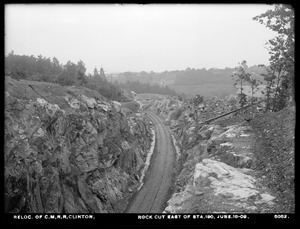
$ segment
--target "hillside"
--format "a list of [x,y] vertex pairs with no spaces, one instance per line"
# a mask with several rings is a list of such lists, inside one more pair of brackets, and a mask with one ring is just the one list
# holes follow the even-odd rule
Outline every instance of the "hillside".
[[[120,73],[114,77],[114,80],[121,83],[132,82],[139,81],[137,82],[146,83],[152,85],[164,85],[175,90],[179,94],[183,93],[189,98],[193,97],[198,94],[202,95],[206,98],[216,96],[224,98],[225,97],[236,93],[236,88],[234,88],[233,83],[234,83],[231,76],[235,70],[234,68],[216,69],[218,68],[206,69],[194,69],[188,68],[185,70],[167,71],[159,73],[151,72],[130,72]],[[256,66],[252,66],[248,68],[248,72],[251,72],[254,78],[264,82],[263,78],[260,74],[266,71],[261,67]]]
[[296,122],[295,111],[295,107],[288,107],[276,113],[271,113],[271,112],[257,116],[251,124],[256,132],[257,133],[256,138],[255,150],[257,157],[256,170],[260,171],[263,180],[269,187],[275,191],[279,198],[278,199],[280,204],[278,208],[278,212],[295,212],[295,126]]

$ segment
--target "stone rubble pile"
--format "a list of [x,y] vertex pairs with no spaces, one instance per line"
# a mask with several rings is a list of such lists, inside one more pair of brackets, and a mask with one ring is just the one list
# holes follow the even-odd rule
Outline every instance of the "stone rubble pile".
[[267,212],[273,208],[275,197],[270,194],[267,189],[259,185],[252,166],[255,161],[254,155],[251,151],[251,139],[253,136],[253,131],[251,127],[241,123],[224,127],[216,124],[201,124],[202,121],[227,112],[237,108],[239,104],[235,96],[231,96],[224,99],[213,98],[202,103],[197,107],[198,121],[195,117],[195,108],[191,105],[170,97],[166,97],[159,100],[154,99],[149,106],[149,100],[145,102],[141,99],[140,103],[161,116],[169,126],[180,150],[176,165],[177,176],[175,187],[175,192],[169,201],[165,211],[167,213],[202,213],[237,212],[252,213]]
[[[205,101],[197,107],[198,114],[201,120],[202,121],[233,111],[241,107],[239,101],[239,99],[237,95],[231,95],[222,99],[215,97],[213,97]],[[256,105],[254,105],[254,109],[253,112],[257,113],[261,111],[264,107],[265,106],[263,102]],[[256,96],[253,100],[254,103],[262,100],[262,98],[256,98]],[[247,104],[251,104],[251,98],[247,96]]]
[[[199,123],[203,122],[207,120],[235,110],[240,108],[239,100],[238,96],[234,95],[230,95],[222,99],[217,97],[213,97],[206,100],[197,106],[196,106],[190,102],[184,102],[180,101],[174,97],[168,96],[163,97],[159,99],[155,98],[154,102],[152,104],[149,100],[147,105],[144,104],[144,107],[154,112],[159,114],[164,117],[167,123],[173,120],[177,120],[183,112],[185,116],[190,117],[190,121],[197,118]],[[254,112],[257,113],[261,111],[264,107],[264,102],[254,105]],[[223,120],[236,114],[234,113],[229,115],[219,119],[219,120]],[[261,99],[254,98],[254,102],[260,101]],[[250,101],[246,104],[250,104],[251,99]]]
[[240,108],[239,104],[238,99],[237,97],[232,95],[233,96],[224,97],[226,98],[222,99],[215,97],[210,98],[212,99],[205,100],[202,104],[198,105],[199,115],[201,119],[201,120],[205,120],[234,110]]

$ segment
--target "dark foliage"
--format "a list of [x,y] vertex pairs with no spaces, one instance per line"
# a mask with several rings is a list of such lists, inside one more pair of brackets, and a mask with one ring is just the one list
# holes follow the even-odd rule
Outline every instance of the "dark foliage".
[[81,60],[76,64],[70,61],[69,61],[64,65],[60,64],[60,63],[56,57],[53,57],[52,60],[41,55],[37,57],[33,56],[17,55],[12,51],[5,58],[5,75],[8,75],[15,79],[19,80],[22,79],[27,80],[48,82],[57,83],[64,86],[70,86],[74,85],[87,87],[91,89],[96,90],[104,96],[113,100],[118,100],[122,95],[121,89],[119,87],[108,82],[105,76],[103,68],[101,68],[99,75],[96,68],[93,75],[86,76],[86,70],[85,63]]
[[270,66],[267,74],[263,74],[264,79],[267,83],[267,89],[266,93],[267,101],[267,109],[273,111],[278,111],[286,107],[290,98],[294,99],[295,90],[294,79],[295,76],[294,71],[294,59],[295,39],[294,16],[294,8],[290,5],[275,5],[275,10],[269,10],[266,12],[253,18],[255,20],[264,25],[268,28],[278,33],[278,35],[268,41],[267,46],[270,56]]

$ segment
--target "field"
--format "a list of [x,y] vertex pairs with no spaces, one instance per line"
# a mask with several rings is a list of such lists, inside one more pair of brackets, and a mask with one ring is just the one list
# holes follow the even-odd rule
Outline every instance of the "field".
[[237,89],[232,85],[222,85],[210,84],[207,84],[203,85],[198,85],[192,86],[194,85],[188,86],[175,86],[169,85],[169,87],[175,90],[180,94],[183,93],[188,97],[186,98],[191,98],[198,94],[199,94],[205,98],[207,98],[215,96],[221,98],[223,98],[229,95],[234,94],[236,93]]

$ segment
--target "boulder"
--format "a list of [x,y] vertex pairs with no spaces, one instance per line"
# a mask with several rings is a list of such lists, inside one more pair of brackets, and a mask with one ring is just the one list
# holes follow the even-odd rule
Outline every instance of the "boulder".
[[253,159],[245,155],[234,153],[236,152],[229,151],[231,152],[227,152],[221,155],[220,156],[220,160],[225,163],[231,166],[238,168],[251,168],[253,164]]
[[97,168],[98,168],[99,154],[96,150],[92,149],[81,148],[80,151],[80,152],[76,158],[76,164],[80,169],[83,172],[88,172]]
[[[208,209],[208,212],[218,212],[222,209],[226,210],[226,212],[234,210],[241,212],[255,212],[264,207],[266,204],[270,206],[274,204],[275,197],[267,193],[265,189],[261,189],[256,186],[256,179],[253,177],[242,172],[238,169],[221,162],[210,159],[203,159],[201,163],[196,163],[192,178],[192,182],[187,183],[182,190],[173,194],[172,198],[168,201],[168,205],[165,210],[166,213],[172,213],[193,212],[193,206],[195,206],[195,199],[206,206],[198,206],[197,209],[201,209],[200,211],[204,212]],[[206,210],[203,207],[207,208]]]
[[87,213],[89,212],[84,202],[77,193],[72,187],[67,185],[68,184],[63,184],[63,188],[64,204],[64,208],[65,212],[70,214]]
[[199,130],[197,134],[201,136],[201,140],[206,140],[210,139],[214,129],[214,126],[208,125],[203,125],[200,130]]
[[88,186],[83,177],[80,177],[78,180],[77,184],[78,186],[78,190],[80,194],[82,199],[88,207],[92,213],[97,213],[102,212],[102,206],[101,202],[91,191]]

